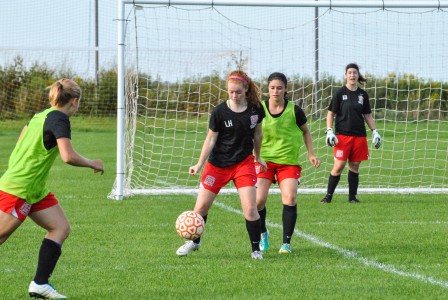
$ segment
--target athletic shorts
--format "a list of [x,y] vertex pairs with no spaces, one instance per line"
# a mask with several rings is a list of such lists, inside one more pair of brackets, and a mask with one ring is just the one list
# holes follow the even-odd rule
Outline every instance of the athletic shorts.
[[284,179],[291,178],[297,179],[300,185],[301,170],[303,169],[298,165],[288,165],[278,164],[271,162],[266,162],[267,166],[267,170],[263,173],[260,163],[255,162],[257,178],[265,178],[270,180],[274,183],[281,183]]
[[257,186],[257,179],[255,171],[254,156],[250,154],[246,159],[239,163],[233,166],[229,167],[220,168],[213,165],[207,162],[202,173],[201,178],[201,187],[202,187],[216,194],[218,194],[221,188],[225,186],[232,179],[237,189],[248,186]]
[[348,160],[351,162],[359,162],[364,161],[369,159],[369,153],[367,141],[366,137],[351,136],[341,135],[336,135],[338,140],[338,144],[334,148],[334,157],[335,159],[344,161]]
[[17,218],[21,221],[24,222],[27,216],[32,213],[51,207],[58,204],[58,201],[55,196],[51,192],[45,197],[36,203],[30,204],[23,199],[13,195],[7,193],[0,190],[0,210]]

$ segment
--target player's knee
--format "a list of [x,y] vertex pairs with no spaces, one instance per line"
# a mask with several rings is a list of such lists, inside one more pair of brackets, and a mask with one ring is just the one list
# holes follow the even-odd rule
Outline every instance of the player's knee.
[[49,236],[54,238],[57,241],[61,243],[63,242],[67,239],[71,232],[71,228],[69,223],[68,223],[61,225],[55,229],[50,231],[49,232]]
[[63,231],[62,230],[64,240],[67,239],[71,232],[71,229],[70,224],[66,224],[68,225],[64,226]]
[[292,206],[296,205],[296,200],[297,202],[296,195],[294,194],[286,194],[285,196],[284,194],[282,201],[284,205]]

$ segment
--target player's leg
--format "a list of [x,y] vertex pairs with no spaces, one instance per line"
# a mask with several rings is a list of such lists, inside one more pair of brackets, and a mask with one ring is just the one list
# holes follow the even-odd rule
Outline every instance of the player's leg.
[[[214,200],[222,187],[226,185],[230,180],[230,176],[220,168],[217,167],[207,162],[201,175],[201,182],[194,210],[195,212],[200,214],[203,218],[205,223],[207,222],[208,212],[212,205]],[[182,246],[177,249],[176,254],[180,256],[185,256],[194,251],[198,250],[201,245],[201,237],[192,241],[186,241]],[[210,180],[211,177],[214,180]]]
[[[211,191],[204,188],[200,188],[198,194],[197,200],[195,206],[194,211],[202,216],[204,220],[204,223],[208,222],[207,221],[208,212],[212,205],[217,195],[217,194]],[[200,244],[200,238],[197,239],[193,241],[197,244]]]
[[301,170],[301,166],[295,166],[285,165],[278,169],[277,177],[279,182],[281,193],[283,208],[282,212],[283,234],[282,245],[278,253],[285,254],[291,253],[291,241],[294,231],[297,219],[297,190],[300,182]]
[[266,215],[267,213],[266,204],[270,187],[272,182],[270,179],[258,177],[257,181],[258,187],[256,191],[256,199],[257,209],[260,216],[261,229],[260,244],[260,251],[267,251],[269,247],[269,234],[268,230],[266,226]]
[[341,160],[335,159],[334,162],[333,168],[330,174],[328,181],[327,188],[327,192],[325,196],[321,201],[322,204],[331,202],[334,192],[340,180],[340,177],[343,170],[345,168],[346,162],[345,160]]
[[353,137],[349,136],[341,135],[337,135],[339,142],[334,148],[333,153],[334,151],[334,164],[329,177],[327,187],[327,193],[321,201],[322,204],[329,203],[331,202],[335,190],[340,180],[341,173],[345,167],[347,161],[350,154],[351,149],[353,141]]
[[260,241],[261,233],[260,218],[259,214],[257,210],[256,201],[256,188],[253,186],[246,186],[238,188],[238,191],[244,216],[245,217],[246,227],[249,237],[251,244],[251,251],[252,249],[251,257],[254,259],[262,259],[262,255],[260,249]]
[[351,152],[349,159],[348,183],[349,189],[349,196],[348,201],[351,203],[357,203],[361,202],[357,199],[357,193],[359,185],[359,169],[361,161],[368,160],[369,153],[367,141],[365,137],[355,137],[354,140],[353,149]]
[[23,223],[27,216],[31,207],[32,206],[16,196],[0,191],[0,245],[4,243],[15,230]]
[[351,203],[359,203],[360,201],[356,198],[357,192],[359,185],[359,168],[360,162],[349,162],[348,180],[349,192],[349,197],[348,201]]
[[256,196],[257,176],[255,170],[254,158],[253,155],[249,155],[246,159],[237,165],[234,171],[233,178],[234,183],[238,191],[244,216],[246,223],[246,227],[251,244],[252,251],[251,256],[254,259],[263,259],[260,249],[260,241],[261,231],[260,216],[257,209]]
[[4,243],[8,238],[22,223],[18,218],[8,213],[1,211],[0,212],[0,245]]
[[[214,200],[217,195],[211,191],[204,188],[200,188],[198,194],[194,210],[195,212],[200,214],[203,218],[205,224],[207,221],[208,212],[212,205]],[[194,251],[198,250],[201,245],[201,237],[194,240],[189,240],[185,242],[182,246],[177,249],[176,254],[180,256],[185,256]]]
[[62,252],[62,245],[70,233],[70,225],[65,213],[60,205],[54,202],[56,200],[51,193],[47,198],[34,205],[29,215],[34,222],[48,232],[43,240],[39,251],[37,268],[34,280],[30,283],[29,290],[30,296],[52,298],[66,299],[66,297],[55,290],[53,286],[49,284],[49,278],[52,274]]

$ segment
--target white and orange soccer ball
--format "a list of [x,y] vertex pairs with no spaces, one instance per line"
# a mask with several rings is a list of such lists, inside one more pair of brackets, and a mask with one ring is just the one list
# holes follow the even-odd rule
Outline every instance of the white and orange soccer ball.
[[178,235],[187,240],[192,240],[196,239],[200,237],[204,231],[205,227],[205,223],[203,217],[199,214],[192,211],[185,211],[179,215],[176,221],[176,228]]

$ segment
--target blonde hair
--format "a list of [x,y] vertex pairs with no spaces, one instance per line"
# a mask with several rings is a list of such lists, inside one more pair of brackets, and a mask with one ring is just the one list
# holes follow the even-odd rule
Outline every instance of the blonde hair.
[[260,107],[261,103],[260,94],[260,90],[259,88],[246,73],[240,70],[237,70],[230,72],[228,76],[227,77],[227,81],[240,82],[248,89],[246,96],[248,102],[256,106],[256,107]]
[[59,80],[52,84],[49,88],[50,89],[49,96],[49,101],[52,106],[61,107],[67,104],[71,99],[76,98],[81,99],[81,90],[79,86],[75,81],[68,79],[63,78]]

